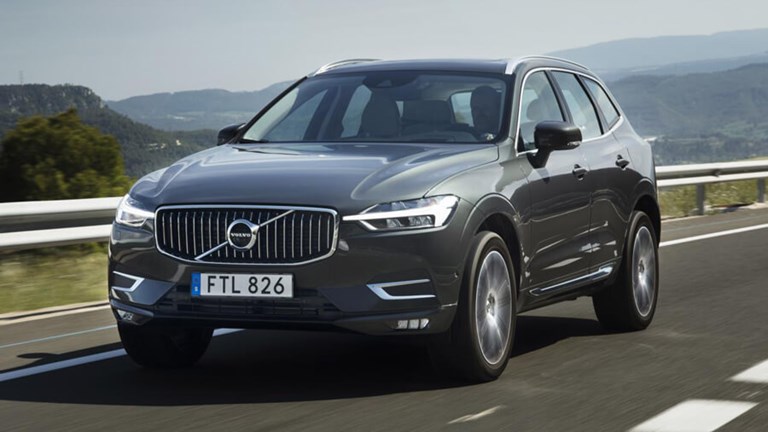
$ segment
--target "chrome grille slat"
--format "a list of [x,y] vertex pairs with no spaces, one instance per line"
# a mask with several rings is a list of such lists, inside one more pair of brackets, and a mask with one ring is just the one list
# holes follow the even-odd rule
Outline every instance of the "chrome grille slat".
[[[331,210],[296,207],[224,205],[220,206],[202,205],[198,206],[169,206],[158,209],[156,216],[159,231],[156,237],[156,244],[159,251],[165,254],[185,261],[198,263],[288,265],[314,261],[329,257],[335,248],[338,227],[336,213]],[[246,219],[259,226],[256,242],[250,250],[240,251],[227,244],[226,232],[229,225],[237,219]]]
[[[252,247],[249,251],[249,257],[252,262],[254,257],[253,253],[253,249]],[[251,210],[249,220],[253,221],[254,219],[254,212],[252,211]]]
[[310,215],[309,220],[308,227],[309,229],[308,238],[309,254],[313,253],[312,252],[312,229],[313,215]]
[[181,213],[180,211],[177,216],[177,236],[178,242],[177,240],[179,251],[181,248],[181,228],[180,230],[181,225],[180,221]]
[[300,257],[303,257],[303,243],[304,221],[304,214],[302,214],[302,216],[300,224],[300,241],[299,243]]
[[[258,237],[257,238],[257,244],[256,244],[258,259],[261,259],[261,236],[260,236]],[[260,225],[262,221],[263,212],[260,212],[258,218],[257,225]]]
[[[295,225],[296,213],[292,213],[291,230],[291,238],[294,239],[295,235]],[[295,258],[295,241],[292,240],[291,245],[291,259]]]
[[193,214],[192,219],[192,234],[193,246],[192,253],[193,255],[197,255],[196,242],[196,227],[195,218]]
[[[265,256],[267,260],[270,258],[269,252],[270,248],[269,244],[269,228],[271,224],[267,225],[264,234],[266,248],[265,246]],[[271,217],[270,213],[267,213],[267,220],[271,218]]]
[[162,231],[163,242],[166,243],[167,243],[166,236],[166,223],[164,217],[160,219],[161,223],[161,227],[160,231]]
[[[212,212],[209,212],[208,215],[208,232],[211,233],[212,231],[211,227],[212,217]],[[209,242],[208,244],[208,248],[209,250],[212,249],[213,245],[212,244],[212,235],[209,235],[208,238]]]

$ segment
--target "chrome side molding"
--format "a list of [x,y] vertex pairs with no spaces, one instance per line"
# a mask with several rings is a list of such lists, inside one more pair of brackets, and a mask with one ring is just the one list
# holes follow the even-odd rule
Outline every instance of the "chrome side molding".
[[595,272],[566,281],[547,287],[537,288],[530,291],[531,294],[535,296],[540,296],[542,295],[560,291],[565,291],[582,285],[588,283],[600,281],[608,277],[613,272],[613,266],[609,265],[600,268]]

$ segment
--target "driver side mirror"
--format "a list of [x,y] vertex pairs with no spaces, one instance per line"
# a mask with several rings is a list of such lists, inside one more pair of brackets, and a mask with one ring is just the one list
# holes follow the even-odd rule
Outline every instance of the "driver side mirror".
[[579,127],[570,123],[559,121],[543,121],[536,125],[534,133],[534,139],[535,147],[539,150],[536,154],[530,157],[533,165],[537,168],[543,167],[552,151],[575,149],[579,146],[582,140],[582,135]]
[[228,126],[222,129],[218,132],[217,141],[217,146],[228,142],[234,138],[240,131],[245,125],[245,122],[240,124],[236,124]]

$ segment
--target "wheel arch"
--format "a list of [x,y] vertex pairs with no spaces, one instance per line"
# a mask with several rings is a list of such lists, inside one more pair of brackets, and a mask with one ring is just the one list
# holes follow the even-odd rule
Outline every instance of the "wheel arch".
[[633,207],[633,210],[640,210],[647,214],[651,220],[656,236],[656,241],[660,243],[661,229],[661,216],[655,188],[647,183],[643,183],[640,190],[637,191],[637,198]]
[[465,233],[471,238],[483,231],[490,231],[496,233],[504,240],[513,262],[513,267],[516,274],[517,289],[519,295],[522,276],[523,258],[525,254],[524,242],[525,234],[519,213],[508,199],[499,194],[491,194],[484,197],[477,203],[470,215]]

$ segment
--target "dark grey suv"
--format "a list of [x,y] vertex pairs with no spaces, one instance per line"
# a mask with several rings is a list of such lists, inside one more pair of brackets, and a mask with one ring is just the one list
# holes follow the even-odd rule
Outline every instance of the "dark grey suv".
[[135,361],[145,366],[168,367],[191,365],[205,352],[214,328],[345,329],[368,334],[426,335],[433,361],[473,380],[493,380],[504,370],[513,341],[517,313],[564,300],[591,295],[599,322],[611,330],[638,330],[647,327],[654,316],[658,287],[658,243],[660,224],[651,147],[638,137],[602,82],[584,66],[543,56],[510,60],[344,61],[328,65],[295,83],[247,123],[222,129],[218,146],[188,157],[139,180],[118,208],[110,243],[109,292],[124,347]]

